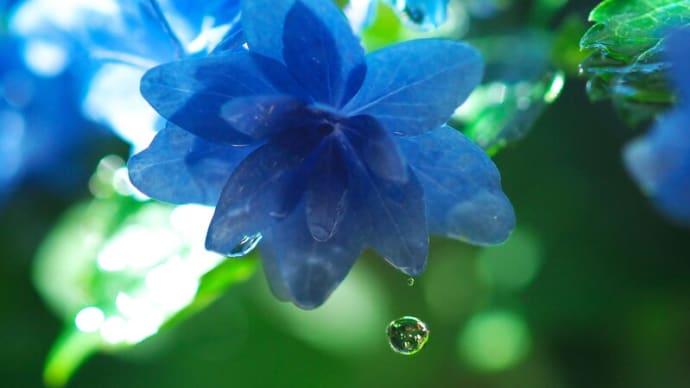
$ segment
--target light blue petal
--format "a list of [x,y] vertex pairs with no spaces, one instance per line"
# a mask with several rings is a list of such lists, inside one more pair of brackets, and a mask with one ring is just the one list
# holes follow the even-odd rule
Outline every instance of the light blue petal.
[[353,214],[348,214],[343,220],[336,233],[326,243],[314,240],[308,229],[304,206],[300,205],[295,211],[282,222],[276,223],[267,234],[266,239],[269,243],[262,246],[262,254],[265,255],[264,262],[269,264],[267,274],[273,290],[283,297],[288,297],[298,306],[305,309],[312,309],[321,305],[346,276],[363,249],[363,245],[360,237],[358,221]]
[[314,146],[306,142],[294,141],[290,133],[282,138],[273,139],[253,152],[241,162],[232,174],[222,192],[209,228],[206,240],[206,248],[224,254],[233,253],[243,240],[258,233],[265,233],[275,222],[283,220],[292,213],[303,194],[306,178],[306,172],[302,165]]
[[261,54],[278,61],[283,62],[283,30],[286,17],[296,0],[252,0],[248,1],[242,1],[241,8],[242,18],[242,22],[244,30],[250,50],[255,53]]
[[306,105],[302,100],[287,96],[252,96],[233,99],[221,107],[221,118],[237,131],[255,139],[262,139],[283,131],[297,128],[303,124],[304,117],[308,114]]
[[243,145],[252,143],[253,139],[231,127],[222,117],[222,107],[235,98],[259,95],[282,95],[284,89],[291,93],[296,86],[283,65],[264,57],[257,56],[243,50],[234,51],[199,59],[192,59],[165,64],[149,70],[142,79],[141,92],[144,97],[161,115],[186,130],[209,141],[235,145]]
[[690,111],[686,112],[679,109],[661,118],[648,134],[630,143],[624,150],[624,160],[629,171],[644,191],[653,198],[656,205],[670,218],[680,223],[690,225],[690,137],[687,132],[690,127]]
[[338,148],[334,141],[329,140],[324,142],[315,161],[313,169],[310,173],[305,194],[305,207],[307,224],[313,238],[319,241],[328,241],[336,232],[347,210],[348,196],[348,175],[347,168]]
[[501,189],[499,172],[492,161],[482,150],[463,135],[452,128],[445,126],[419,136],[398,138],[401,149],[411,167],[424,189],[424,196],[430,233],[464,240],[476,244],[487,245],[500,243],[507,239],[515,224],[515,215],[511,204]]
[[417,135],[436,128],[446,123],[454,111],[469,95],[473,89],[481,80],[483,72],[483,61],[478,51],[468,45],[448,40],[432,39],[421,39],[389,46],[367,56],[367,73],[362,87],[343,110],[349,115],[366,114],[373,116],[384,128],[393,133],[403,135]]
[[231,147],[210,143],[172,124],[158,133],[150,146],[145,150],[131,157],[128,163],[129,175],[133,184],[144,193],[159,200],[176,204],[197,203],[213,206],[217,203],[221,192],[232,172],[236,167],[255,147]]
[[361,85],[348,85],[353,69],[361,73],[352,76],[357,80],[362,82],[364,69],[361,65],[364,61],[364,53],[359,41],[352,32],[344,16],[331,1],[309,2],[314,10],[298,0],[288,13],[285,22],[284,32],[282,37],[284,47],[283,55],[285,62],[293,75],[305,88],[316,101],[338,107],[343,99],[347,100],[352,96],[343,94],[356,89]]
[[423,190],[413,172],[408,171],[408,177],[405,182],[383,179],[372,172],[358,155],[354,148],[346,139],[343,143],[346,149],[354,186],[347,214],[358,214],[358,219],[365,221],[357,233],[362,235],[366,244],[378,252],[391,264],[406,274],[413,276],[420,274],[425,269],[428,252],[429,239],[424,205]]

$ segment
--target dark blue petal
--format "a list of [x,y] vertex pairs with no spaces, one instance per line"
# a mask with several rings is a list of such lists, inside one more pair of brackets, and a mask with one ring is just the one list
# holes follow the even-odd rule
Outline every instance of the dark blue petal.
[[343,110],[350,115],[367,114],[376,118],[384,128],[394,133],[404,135],[416,135],[436,128],[446,123],[454,111],[469,95],[472,90],[481,80],[483,72],[483,61],[478,51],[465,44],[447,40],[430,39],[411,41],[386,47],[367,56],[367,73],[362,87]]
[[141,92],[148,102],[163,116],[184,129],[210,141],[236,145],[250,144],[253,140],[248,136],[232,128],[221,116],[221,108],[235,98],[259,95],[281,95],[283,90],[290,90],[296,87],[282,65],[267,58],[255,55],[243,50],[230,52],[199,59],[193,59],[165,64],[149,70],[142,79]]
[[220,194],[230,175],[240,162],[252,151],[255,147],[231,147],[210,143],[173,125],[170,125],[157,134],[151,145],[145,150],[131,158],[128,163],[129,174],[132,182],[139,190],[152,197],[162,201],[179,204],[190,203],[198,203],[213,206],[218,201]]
[[661,118],[652,130],[647,134],[629,144],[624,151],[624,158],[627,167],[631,174],[646,193],[654,198],[656,205],[670,218],[683,224],[690,225],[690,137],[687,132],[690,127],[690,111],[677,110]]
[[359,218],[364,221],[357,233],[362,235],[366,244],[375,250],[394,266],[406,274],[413,276],[420,274],[426,266],[429,240],[422,188],[412,171],[408,171],[408,179],[404,182],[383,179],[369,169],[352,145],[346,139],[342,141],[350,167],[354,187],[347,213],[357,213]]
[[242,19],[242,23],[249,47],[252,52],[261,54],[283,63],[283,30],[286,17],[292,6],[295,4],[296,0],[284,0],[280,1],[270,0],[253,0],[249,1],[242,1],[241,7]]
[[368,168],[372,172],[381,178],[394,181],[405,182],[408,178],[408,167],[396,143],[374,118],[370,116],[354,116],[343,123],[349,143],[352,145],[358,156],[361,160]]
[[221,116],[232,128],[241,133],[256,139],[262,139],[274,134],[287,130],[298,128],[303,122],[308,113],[306,104],[301,100],[288,96],[252,96],[233,99],[221,107]]
[[398,138],[401,149],[424,189],[428,225],[430,234],[443,235],[482,245],[497,244],[507,239],[515,224],[515,215],[511,204],[501,190],[499,173],[492,161],[482,150],[463,135],[450,127],[444,126],[428,133],[414,137],[404,137]]
[[[347,92],[356,91],[359,85],[348,85],[348,81],[361,84],[364,68],[358,66],[364,62],[364,54],[358,40],[353,34],[345,18],[332,2],[319,0],[318,2],[307,1],[313,8],[311,9],[301,1],[297,1],[287,14],[282,38],[284,47],[283,55],[285,62],[293,75],[305,88],[316,101],[338,107],[342,101],[349,99],[351,95],[343,96]],[[349,78],[354,69],[354,79]]]
[[306,218],[309,230],[314,239],[320,241],[328,241],[336,232],[347,210],[348,188],[348,171],[339,149],[333,140],[328,140],[322,145],[309,177],[305,194],[305,202]]
[[206,247],[211,250],[229,255],[246,237],[265,232],[278,220],[283,219],[289,215],[301,198],[305,188],[306,172],[303,163],[312,150],[313,145],[303,141],[294,141],[290,136],[274,139],[253,152],[235,169],[222,192],[207,234]]
[[275,223],[266,236],[266,240],[271,242],[261,247],[269,282],[272,284],[272,290],[280,296],[291,299],[300,308],[311,309],[320,306],[345,277],[364,248],[359,231],[359,221],[354,213],[346,216],[335,234],[326,243],[314,240],[308,228],[304,206],[300,205],[292,214],[280,222]]

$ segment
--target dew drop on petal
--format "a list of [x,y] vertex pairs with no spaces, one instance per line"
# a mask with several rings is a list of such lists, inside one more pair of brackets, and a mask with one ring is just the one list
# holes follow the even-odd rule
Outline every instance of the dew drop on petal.
[[263,237],[261,233],[256,233],[256,234],[243,237],[239,244],[230,251],[227,256],[232,257],[240,257],[246,255],[252,251],[258,244]]
[[407,280],[407,282],[408,286],[413,287],[415,283],[415,279],[413,277],[409,277]]
[[415,317],[409,316],[405,316],[391,322],[387,328],[387,336],[391,347],[395,352],[406,355],[411,355],[420,351],[424,346],[428,340],[429,336],[429,330],[424,322]]

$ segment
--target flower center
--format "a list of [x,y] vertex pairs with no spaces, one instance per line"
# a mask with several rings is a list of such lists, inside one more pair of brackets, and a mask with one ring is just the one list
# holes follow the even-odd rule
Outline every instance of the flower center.
[[324,136],[324,137],[329,135],[333,132],[334,128],[334,127],[331,123],[327,122],[322,122],[317,128],[317,132],[320,136]]

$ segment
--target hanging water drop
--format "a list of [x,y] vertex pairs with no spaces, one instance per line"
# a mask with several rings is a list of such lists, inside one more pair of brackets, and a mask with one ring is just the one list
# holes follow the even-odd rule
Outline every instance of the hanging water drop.
[[405,316],[391,322],[387,328],[387,334],[390,346],[395,352],[406,355],[411,355],[420,351],[424,346],[428,340],[429,336],[429,330],[424,322],[415,317],[409,316]]
[[232,249],[228,254],[229,257],[239,257],[244,256],[252,251],[258,244],[263,237],[261,233],[257,233],[253,235],[244,236],[237,246]]
[[408,287],[409,286],[411,287],[414,286],[415,282],[415,278],[411,277],[410,276],[407,280]]

